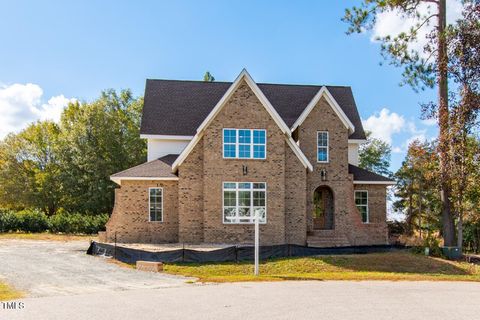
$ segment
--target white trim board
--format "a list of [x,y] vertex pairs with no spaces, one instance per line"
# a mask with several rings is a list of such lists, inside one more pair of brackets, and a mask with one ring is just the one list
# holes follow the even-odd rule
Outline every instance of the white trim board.
[[141,133],[140,138],[145,139],[149,139],[168,140],[189,140],[193,139],[193,136],[173,135],[166,135],[146,134],[142,134]]
[[249,74],[246,69],[243,69],[239,75],[219,101],[197,130],[197,133],[186,147],[172,165],[172,171],[175,172],[200,140],[203,135],[205,129],[218,114],[235,91],[240,85],[243,79],[247,84],[251,89],[264,107],[284,134],[289,145],[305,167],[312,171],[313,167],[298,146],[293,140],[291,136],[291,131],[254,81]]
[[129,180],[148,181],[177,181],[180,179],[177,177],[110,177],[110,180],[120,185],[122,180]]
[[367,143],[367,139],[348,139],[348,143],[353,144],[360,144]]
[[313,98],[296,121],[295,122],[291,129],[292,133],[296,129],[302,124],[321,98],[324,97],[342,122],[349,131],[350,135],[355,131],[355,127],[346,115],[343,110],[336,101],[329,91],[326,86],[322,86],[321,88]]
[[358,184],[375,185],[396,185],[396,182],[392,181],[361,181],[355,180],[354,179],[353,184]]

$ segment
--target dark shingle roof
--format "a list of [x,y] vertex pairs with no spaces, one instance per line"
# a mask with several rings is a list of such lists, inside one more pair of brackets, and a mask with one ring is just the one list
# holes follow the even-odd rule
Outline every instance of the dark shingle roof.
[[[154,80],[148,79],[146,83],[143,112],[141,126],[141,134],[180,135],[193,136],[200,125],[231,85],[231,82],[214,82],[167,80]],[[259,87],[288,126],[291,127],[322,86],[311,85],[257,84]],[[355,127],[355,132],[348,138],[353,139],[365,139],[365,135],[352,92],[350,87],[326,86],[330,92]]]
[[367,181],[386,182],[390,182],[394,183],[394,180],[369,171],[365,169],[349,164],[349,173],[354,175],[354,181]]
[[139,177],[143,178],[158,177],[178,177],[172,173],[172,164],[179,155],[171,155],[171,154],[161,158],[141,164],[136,166],[117,173],[111,175],[111,178],[120,178]]

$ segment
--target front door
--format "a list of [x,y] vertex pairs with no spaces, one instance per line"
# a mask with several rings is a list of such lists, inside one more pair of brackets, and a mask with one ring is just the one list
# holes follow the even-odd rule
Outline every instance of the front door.
[[325,197],[325,192],[322,190],[317,190],[314,194],[314,201],[313,222],[313,229],[325,229],[326,222]]

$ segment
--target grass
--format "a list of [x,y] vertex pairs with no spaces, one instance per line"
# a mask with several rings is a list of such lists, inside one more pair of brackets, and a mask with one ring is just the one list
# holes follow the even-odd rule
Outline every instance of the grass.
[[229,263],[173,263],[164,265],[164,272],[198,278],[202,282],[224,282],[302,280],[370,280],[449,281],[480,281],[480,266],[469,264],[465,262],[456,262],[405,252],[395,252],[393,253],[382,253],[358,255],[346,255],[275,259],[264,262],[260,265],[260,276],[256,277],[253,274],[253,262]]
[[24,294],[14,289],[8,285],[2,282],[0,282],[0,301],[11,300],[21,298],[23,295]]
[[94,235],[81,235],[61,234],[57,234],[45,232],[41,233],[28,233],[17,232],[13,233],[0,233],[0,240],[5,239],[31,240],[36,240],[59,241],[63,241],[84,240],[96,240],[98,236]]

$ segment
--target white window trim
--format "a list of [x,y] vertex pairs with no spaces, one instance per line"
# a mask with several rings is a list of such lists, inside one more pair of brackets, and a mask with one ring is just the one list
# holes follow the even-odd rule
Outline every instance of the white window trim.
[[[317,131],[317,138],[316,153],[317,163],[329,163],[329,144],[330,146],[329,139],[329,132],[327,131]],[[327,152],[327,160],[325,161],[320,161],[318,158],[318,152],[320,147],[319,146],[319,133],[326,133],[327,135],[327,144],[326,148]],[[325,146],[322,146],[322,148],[325,148]]]
[[[156,222],[162,223],[164,218],[164,189],[161,187],[149,187],[148,190],[148,220],[149,222],[158,223]],[[150,203],[151,197],[151,192],[150,194],[151,189],[160,189],[161,191],[162,197],[161,216],[161,220],[151,220],[150,207],[151,201]]]
[[[267,224],[267,182],[254,182],[242,181],[238,182],[230,181],[224,181],[221,186],[222,188],[222,211],[221,215],[222,223],[226,225],[249,224],[254,224],[254,221],[250,222],[226,222],[224,215],[225,208],[224,195],[224,190],[225,192],[224,185],[226,183],[234,183],[236,187],[233,189],[225,189],[227,190],[235,190],[236,194],[236,203],[237,215],[239,207],[238,202],[239,202],[238,191],[250,191],[251,202],[250,209],[252,213],[254,212],[253,207],[254,209],[253,202],[253,191],[265,191],[265,221],[258,223],[261,224]],[[239,183],[252,183],[252,189],[239,189],[238,186]],[[253,189],[253,182],[254,183],[265,183],[265,189]]]
[[[363,219],[362,222],[364,224],[368,224],[370,223],[369,210],[369,197],[368,190],[354,190],[354,203],[356,198],[356,193],[359,192],[365,192],[367,196],[367,204],[365,205],[359,205],[362,206],[366,206],[367,211],[366,209],[367,218],[366,222],[363,222]],[[357,207],[357,205],[355,202],[355,207]],[[362,217],[361,218],[362,220]]]
[[[265,129],[251,129],[245,128],[247,129],[229,128],[223,128],[222,133],[222,158],[224,159],[228,159],[251,160],[266,160],[267,156],[267,130]],[[250,157],[248,158],[241,158],[239,155],[239,145],[241,144],[239,141],[239,131],[241,130],[250,130],[251,141],[250,146]],[[225,143],[224,140],[225,130],[235,130],[236,134],[235,150],[236,156],[234,157],[225,157],[224,148]],[[265,132],[265,144],[262,144],[254,143],[253,132],[256,131],[261,131]],[[257,145],[264,145],[265,147],[265,156],[262,158],[254,158],[254,146]],[[232,143],[226,143],[232,145],[234,144]]]

